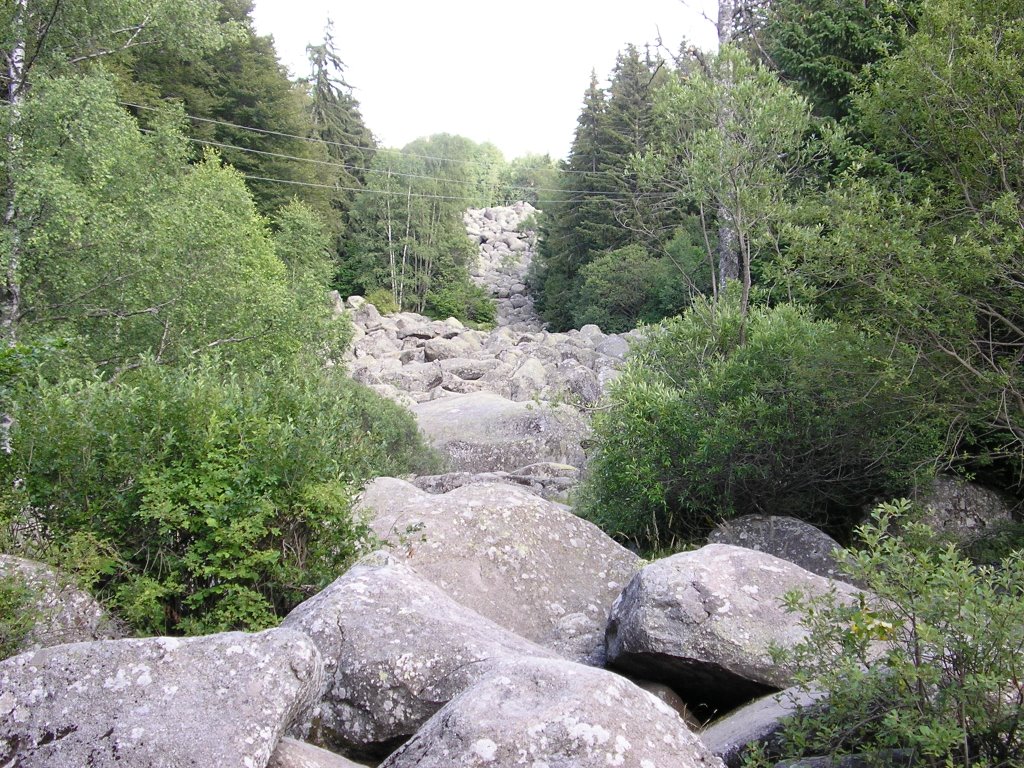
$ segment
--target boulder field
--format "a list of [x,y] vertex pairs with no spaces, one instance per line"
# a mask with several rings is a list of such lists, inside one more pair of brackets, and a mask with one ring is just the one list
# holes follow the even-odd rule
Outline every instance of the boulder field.
[[[770,647],[790,647],[804,636],[797,618],[780,609],[780,594],[790,589],[856,595],[856,587],[834,581],[833,541],[791,519],[742,519],[718,530],[707,547],[646,563],[563,505],[585,465],[588,411],[599,402],[628,351],[630,336],[606,335],[593,325],[561,335],[543,331],[526,290],[526,274],[537,238],[528,227],[532,208],[525,204],[467,212],[467,231],[481,252],[474,275],[498,300],[499,328],[486,332],[406,313],[384,316],[359,296],[335,303],[355,324],[356,339],[346,364],[355,378],[412,409],[425,436],[449,462],[446,474],[406,479],[378,478],[365,489],[357,505],[382,546],[290,613],[278,629],[192,638],[121,639],[99,606],[39,564],[0,558],[0,571],[36,585],[46,612],[19,655],[0,662],[0,766],[118,766],[122,768],[343,768],[347,766],[535,768],[736,768],[749,744],[771,744],[782,718],[797,705],[821,706],[817,694],[780,693],[791,681],[791,670],[772,663]],[[998,516],[957,486],[940,494],[944,515],[982,527]]]

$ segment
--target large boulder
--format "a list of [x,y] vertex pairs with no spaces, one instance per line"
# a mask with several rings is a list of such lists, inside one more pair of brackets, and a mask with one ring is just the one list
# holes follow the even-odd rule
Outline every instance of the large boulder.
[[9,579],[26,590],[27,604],[21,609],[29,614],[32,625],[17,649],[18,653],[56,645],[105,639],[115,639],[121,636],[121,630],[97,601],[90,595],[76,586],[69,578],[43,563],[7,555],[0,554],[0,578]]
[[611,673],[567,662],[539,659],[522,659],[503,663],[442,709],[404,746],[383,763],[381,768],[417,768],[553,766],[580,768],[605,768],[612,765],[627,768],[721,768],[722,764],[701,744],[672,709],[626,680]]
[[586,520],[582,520],[560,504],[549,502],[526,490],[501,484],[465,485],[442,495],[430,495],[394,479],[374,480],[360,504],[372,516],[371,525],[378,536],[387,539],[393,552],[456,600],[514,632],[573,659],[601,663],[603,652],[602,635],[610,606],[634,572],[639,559]]
[[772,660],[772,647],[791,648],[807,637],[796,615],[785,612],[782,597],[795,589],[808,594],[824,594],[834,585],[840,596],[855,594],[854,587],[813,574],[793,564],[767,554],[723,544],[713,544],[691,552],[680,553],[652,563],[636,575],[613,605],[607,631],[608,662],[632,674],[669,683],[690,703],[724,712],[756,697],[790,685],[793,670]]
[[708,542],[739,546],[770,554],[795,564],[806,570],[827,578],[843,578],[838,568],[835,554],[841,547],[832,537],[810,524],[792,517],[760,515],[754,514],[721,522],[709,535]]
[[354,757],[383,757],[415,732],[422,723],[484,672],[488,661],[525,655],[550,655],[544,649],[504,629],[458,603],[409,568],[380,553],[369,563],[357,565],[326,589],[294,609],[281,626],[309,635],[322,653],[330,683],[326,695],[292,731],[296,736]]
[[139,768],[155,766],[195,766],[231,768],[264,768],[291,719],[319,697],[324,680],[320,656],[312,641],[300,633],[277,629],[256,634],[230,633],[187,639],[163,638],[112,640],[58,646],[16,656],[0,664],[0,764],[26,768],[87,765],[95,768]]
[[491,393],[477,392],[420,403],[412,409],[420,428],[430,444],[447,457],[451,470],[476,472],[497,471],[513,471],[520,467],[542,461],[547,461],[582,466],[586,458],[581,443],[587,433],[586,421],[571,407],[511,401]]

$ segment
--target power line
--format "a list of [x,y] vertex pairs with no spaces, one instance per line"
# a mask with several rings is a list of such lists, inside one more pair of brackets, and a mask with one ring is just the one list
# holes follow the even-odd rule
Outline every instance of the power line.
[[[350,171],[362,171],[374,174],[432,181],[448,184],[477,185],[476,181],[460,179],[450,179],[420,174],[405,173],[396,171],[370,168],[362,169],[349,164],[303,157],[239,146],[226,143],[185,136],[186,139],[197,144],[264,156],[286,159]],[[532,191],[601,196],[617,199],[630,199],[636,197],[625,193],[611,193],[592,190],[583,190],[519,186],[523,189],[528,189]],[[139,129],[145,133],[154,133],[149,129]],[[655,193],[640,193],[640,196],[654,195]],[[666,193],[656,193],[662,195]]]
[[[186,140],[202,145],[313,164],[326,167],[343,169],[347,171],[361,170],[382,175],[424,180],[447,184],[473,185],[477,183],[471,180],[449,179],[419,174],[411,174],[388,170],[376,169],[362,169],[343,163],[303,157],[239,146],[226,143],[186,136]],[[533,187],[518,187],[529,191],[585,195],[612,200],[620,200],[660,198],[672,197],[672,193],[639,193],[633,196],[626,193],[613,193],[590,190],[577,190],[557,188]],[[375,192],[379,191],[364,187],[353,188],[311,183],[307,185],[353,192]],[[413,194],[412,197],[431,197],[435,199],[445,199],[473,201],[475,199],[452,196]],[[277,181],[283,183],[300,183],[282,179],[258,178],[264,181]],[[142,133],[154,134],[153,129],[139,128]],[[583,202],[574,200],[561,201],[551,200],[545,202]],[[406,196],[406,192],[396,192],[392,194]]]
[[[185,114],[186,118],[199,122],[230,127],[262,134],[294,139],[310,143],[322,144],[365,151],[370,148],[363,146],[276,131],[224,121]],[[407,157],[486,167],[486,164],[473,160],[450,158],[402,152]],[[559,173],[594,176],[613,176],[610,171],[583,171],[567,169],[559,169]],[[122,106],[148,111],[159,112],[159,108],[139,104],[131,102],[121,101]]]
[[[319,189],[333,189],[337,191],[350,191],[370,195],[387,195],[398,198],[417,198],[425,200],[454,200],[464,203],[475,203],[476,199],[450,195],[425,195],[399,189],[376,189],[366,186],[340,186],[333,184],[318,184],[311,181],[298,181],[294,179],[280,178],[272,178],[268,176],[259,176],[243,173],[242,178],[249,179],[253,181],[268,181],[273,183],[288,184],[295,186],[307,186]],[[579,203],[584,201],[576,200],[537,200],[538,205],[570,203]]]

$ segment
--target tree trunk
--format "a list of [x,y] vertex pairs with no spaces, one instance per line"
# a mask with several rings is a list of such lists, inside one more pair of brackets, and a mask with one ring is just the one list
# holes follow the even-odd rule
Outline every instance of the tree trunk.
[[[726,205],[720,203],[717,210],[719,242],[718,247],[719,271],[719,287],[724,290],[729,280],[737,280],[740,276],[740,251],[736,228],[732,213]],[[719,0],[717,27],[719,50],[732,42],[735,32],[736,0]],[[718,78],[721,92],[725,95],[719,105],[717,116],[717,129],[724,133],[734,118],[728,94],[733,84],[732,72],[720,68]]]
[[[21,289],[19,277],[22,245],[18,224],[18,212],[15,194],[16,165],[20,150],[20,142],[17,132],[17,120],[24,91],[27,43],[24,34],[16,34],[14,43],[8,54],[7,78],[8,86],[6,95],[7,107],[10,111],[9,132],[5,137],[8,157],[4,171],[5,178],[3,228],[7,236],[6,268],[0,293],[0,328],[8,348],[14,347],[17,342],[17,324],[20,313]],[[0,450],[5,454],[12,453],[11,433],[14,423],[13,416],[5,410],[0,416]],[[16,0],[16,7],[11,26],[17,33],[23,31],[27,22],[27,0]]]
[[[5,170],[5,198],[3,226],[7,234],[6,266],[2,291],[0,295],[0,326],[8,347],[14,346],[17,339],[16,325],[20,309],[21,296],[19,274],[22,244],[17,225],[18,214],[15,197],[16,164],[20,149],[16,129],[17,118],[23,94],[26,58],[26,41],[24,35],[18,35],[8,55],[8,65],[7,70],[8,86],[6,95],[7,107],[11,112],[10,131],[5,138],[7,145],[8,158]],[[16,8],[11,28],[21,31],[25,26],[27,11],[27,0],[16,0]],[[0,435],[1,442],[7,435]]]

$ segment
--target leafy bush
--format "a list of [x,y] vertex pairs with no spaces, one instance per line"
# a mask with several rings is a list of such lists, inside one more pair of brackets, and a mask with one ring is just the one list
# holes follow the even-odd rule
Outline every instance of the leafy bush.
[[[801,612],[810,637],[795,650],[802,685],[827,691],[830,705],[804,713],[787,726],[784,741],[788,754],[865,754],[869,759],[896,750],[908,750],[914,765],[939,767],[956,765],[1007,768],[1024,764],[1024,571],[1024,552],[1011,553],[997,567],[977,566],[960,556],[952,544],[942,545],[928,527],[904,519],[911,508],[907,501],[879,506],[871,523],[858,529],[863,548],[842,555],[842,570],[868,590],[859,602],[841,604],[834,594],[810,598],[795,594],[788,597],[790,609]],[[893,534],[897,521],[902,534]]]
[[367,301],[375,306],[381,314],[388,314],[398,312],[399,308],[391,292],[384,288],[378,288],[368,293],[366,297]]
[[364,546],[368,531],[351,514],[352,493],[370,476],[408,472],[425,460],[425,449],[409,414],[335,372],[298,361],[246,377],[213,360],[179,370],[148,364],[114,382],[95,379],[45,383],[17,400],[15,451],[5,469],[8,488],[17,477],[20,488],[12,502],[15,509],[42,523],[50,551],[24,553],[44,559],[59,560],[61,543],[88,535],[108,557],[96,584],[97,592],[141,633],[194,633],[270,626],[290,608],[337,576]]
[[842,537],[867,501],[901,488],[939,451],[938,429],[911,397],[912,367],[905,367],[899,347],[883,346],[833,322],[817,321],[793,305],[752,309],[744,325],[735,294],[716,302],[701,298],[683,316],[650,328],[612,391],[610,409],[595,420],[596,448],[582,496],[582,513],[612,534],[643,547],[669,546],[698,539],[723,518],[755,512],[792,515],[826,527]]
[[17,652],[33,626],[35,616],[32,610],[32,595],[30,590],[18,580],[10,577],[0,577],[0,660],[7,658]]
[[610,334],[631,330],[641,322],[651,323],[676,313],[690,302],[690,295],[676,267],[671,260],[654,258],[640,245],[632,245],[599,256],[581,269],[582,280],[574,314],[578,325],[594,323]]
[[493,327],[497,316],[497,306],[485,289],[474,284],[467,278],[460,281],[453,281],[427,294],[426,314],[437,319],[457,318],[478,327]]

